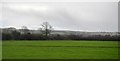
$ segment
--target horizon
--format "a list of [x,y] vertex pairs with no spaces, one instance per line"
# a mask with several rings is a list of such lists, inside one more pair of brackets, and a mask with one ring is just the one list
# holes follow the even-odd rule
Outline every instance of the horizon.
[[[82,30],[75,30],[63,29],[54,29],[51,31],[67,31],[80,32],[108,32],[106,31],[94,31]],[[1,28],[0,26],[0,29],[3,29],[14,28],[18,30],[23,29],[21,28],[9,27],[3,27]],[[38,29],[32,29],[26,28],[29,30],[40,30]],[[114,32],[113,30],[112,32]]]

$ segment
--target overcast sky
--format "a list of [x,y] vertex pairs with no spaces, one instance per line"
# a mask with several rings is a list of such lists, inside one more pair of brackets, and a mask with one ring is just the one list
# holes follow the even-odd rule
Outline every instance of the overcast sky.
[[97,32],[95,31],[109,32],[113,32],[118,31],[118,3],[116,2],[41,2],[37,3],[4,3],[2,6],[2,20],[0,20],[0,27],[11,27],[21,28],[21,26],[26,26],[30,29],[38,29],[42,23],[43,22],[47,21],[48,22],[52,25],[54,29],[61,30],[69,30],[90,31]]

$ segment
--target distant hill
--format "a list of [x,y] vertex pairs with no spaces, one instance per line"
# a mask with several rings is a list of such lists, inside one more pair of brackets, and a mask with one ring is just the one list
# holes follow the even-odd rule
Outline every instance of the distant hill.
[[[102,36],[107,35],[112,35],[110,36],[118,35],[118,32],[90,32],[78,31],[72,31],[60,30],[54,30],[50,33],[53,34],[66,35],[80,35],[84,36],[97,35],[104,35]],[[34,34],[37,34],[42,33],[38,30],[30,30],[30,32]]]
[[89,32],[77,31],[62,31],[64,30],[60,31],[61,30],[57,31],[53,31],[52,34],[56,34],[67,35],[73,34],[74,35],[81,35],[85,36],[94,35],[112,35],[110,36],[118,35],[118,32]]
[[[61,30],[54,30],[50,33],[53,34],[66,35],[80,35],[84,36],[97,35],[104,35],[102,36],[107,35],[112,35],[110,36],[118,35],[118,32],[89,32],[79,31],[75,31]],[[8,28],[2,28],[2,32],[6,33],[10,33],[11,31],[16,30],[20,32],[21,34],[23,32],[22,29]],[[40,30],[29,30],[30,33],[35,34],[40,34],[41,33]]]

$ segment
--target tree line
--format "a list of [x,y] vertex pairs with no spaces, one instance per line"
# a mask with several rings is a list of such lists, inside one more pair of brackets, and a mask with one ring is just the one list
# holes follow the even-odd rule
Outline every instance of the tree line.
[[106,36],[96,35],[95,35],[84,37],[81,35],[58,35],[60,34],[50,35],[50,36],[46,38],[46,36],[45,35],[37,34],[29,34],[31,33],[25,34],[20,34],[19,32],[13,31],[13,33],[2,33],[2,40],[95,40],[108,41],[118,41],[120,37],[120,36],[115,35],[117,36],[104,35]]
[[22,32],[19,31],[14,28],[9,28],[3,31],[2,32],[2,40],[98,40],[105,41],[103,40],[108,41],[118,41],[120,37],[120,35],[113,35],[115,36],[109,35],[90,35],[90,36],[76,35],[72,34],[68,35],[52,34],[51,33],[53,29],[51,25],[47,22],[43,22],[43,24],[41,24],[41,28],[40,26],[39,30],[41,33],[36,34],[38,33],[34,34],[36,33],[31,33],[29,29],[25,26],[22,26],[22,29],[20,29]]

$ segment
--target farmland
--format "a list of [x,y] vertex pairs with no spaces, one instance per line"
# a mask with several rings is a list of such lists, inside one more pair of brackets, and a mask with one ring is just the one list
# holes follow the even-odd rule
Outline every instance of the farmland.
[[53,41],[49,40],[40,40],[42,41],[34,40],[31,41],[27,40],[20,40],[14,41],[16,40],[13,40],[9,41],[3,41],[2,44],[3,54],[2,52],[3,56],[2,55],[3,59],[117,59],[118,57],[118,42],[116,41],[81,41],[65,40],[51,40]]

